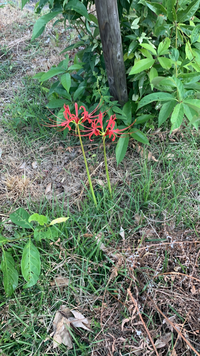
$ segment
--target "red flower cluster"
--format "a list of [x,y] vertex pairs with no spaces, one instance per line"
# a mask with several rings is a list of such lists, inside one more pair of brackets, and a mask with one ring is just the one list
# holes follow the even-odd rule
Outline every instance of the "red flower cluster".
[[[88,136],[92,142],[92,136],[103,136],[101,137],[107,136],[112,137],[113,142],[117,136],[124,133],[124,131],[131,127],[134,123],[123,129],[115,129],[116,121],[116,116],[114,115],[110,116],[109,120],[106,121],[107,125],[104,130],[103,123],[103,118],[106,114],[106,112],[102,113],[101,111],[98,115],[94,115],[99,109],[99,104],[90,114],[83,105],[78,109],[77,103],[75,103],[75,114],[71,114],[69,106],[64,105],[64,109],[65,109],[63,113],[65,120],[61,120],[61,123],[57,122],[52,125],[47,125],[53,127],[62,127],[63,131],[66,127],[71,131],[71,123],[75,124],[76,126],[85,122],[89,122],[90,126],[80,125],[85,128],[80,130],[81,136]],[[79,118],[78,111],[82,109],[83,111]]]

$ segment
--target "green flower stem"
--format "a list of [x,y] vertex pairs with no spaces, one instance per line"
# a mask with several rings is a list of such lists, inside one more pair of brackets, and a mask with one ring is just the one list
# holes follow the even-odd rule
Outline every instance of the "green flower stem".
[[81,136],[80,132],[79,125],[77,125],[78,133],[79,138],[80,142],[83,155],[86,169],[89,183],[91,192],[92,194],[95,205],[96,207],[97,205],[97,203],[93,188],[93,187],[90,175],[87,162],[84,149]]
[[106,173],[108,186],[110,193],[111,197],[112,195],[112,191],[110,181],[108,169],[107,160],[106,152],[105,139],[105,135],[102,137],[103,141],[104,154],[104,158]]

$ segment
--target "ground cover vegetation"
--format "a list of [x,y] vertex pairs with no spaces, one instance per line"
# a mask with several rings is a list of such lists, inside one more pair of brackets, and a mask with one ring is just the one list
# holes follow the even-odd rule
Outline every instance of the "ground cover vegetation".
[[[51,11],[38,18],[36,14],[24,11],[9,5],[1,8],[1,26],[0,69],[1,80],[0,201],[1,292],[0,299],[2,332],[0,343],[1,355],[174,355],[200,355],[199,334],[200,327],[199,296],[200,285],[199,266],[199,135],[198,126],[199,104],[199,1],[118,2],[129,97],[129,101],[122,107],[110,97],[95,10],[90,1],[72,1],[49,3]],[[82,137],[82,146],[78,141],[77,124],[82,112],[90,114],[99,104],[101,112],[108,112],[103,118],[97,109],[95,121],[95,137]],[[46,1],[36,5],[36,12],[40,13]],[[61,132],[47,126],[52,124],[65,129]],[[88,173],[84,169],[83,150],[87,161]],[[80,120],[80,130],[90,130],[89,122],[85,128]],[[58,21],[52,26],[54,16],[58,16]],[[65,29],[60,13],[64,14]],[[97,139],[102,132],[103,142]],[[120,139],[114,136],[120,132]],[[66,107],[68,114],[63,116]],[[66,49],[66,37],[69,44]]]

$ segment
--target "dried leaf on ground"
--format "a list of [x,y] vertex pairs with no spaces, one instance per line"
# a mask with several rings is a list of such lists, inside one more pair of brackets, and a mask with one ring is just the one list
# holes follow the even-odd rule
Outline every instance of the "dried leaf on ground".
[[163,336],[156,340],[155,345],[157,349],[161,348],[166,346],[172,338],[172,334],[170,333],[168,333],[164,335]]
[[69,319],[75,328],[76,327],[80,327],[86,330],[90,331],[92,330],[88,328],[85,324],[87,324],[89,327],[89,322],[80,312],[73,310],[71,310],[71,313],[75,316],[73,317],[75,318],[71,317]]
[[[74,328],[79,327],[86,330],[91,332],[91,329],[88,327],[89,323],[88,319],[83,316],[80,312],[73,310],[71,310],[64,305],[63,304],[58,312],[57,310],[53,323],[53,348],[59,347],[58,346],[58,344],[63,344],[69,348],[67,349],[71,349],[73,345],[72,342],[72,338],[69,331],[72,325]],[[87,327],[86,324],[88,325]]]
[[120,232],[119,233],[123,240],[125,239],[125,233],[123,228],[121,225],[120,230]]
[[70,327],[70,321],[65,317],[58,311],[55,316],[53,324],[54,335],[53,338],[53,348],[55,348],[59,346],[58,344],[63,344],[69,348],[70,350],[72,347],[72,340],[70,334],[68,330]]
[[33,169],[36,169],[38,166],[36,161],[35,161],[31,163],[33,164],[32,165]]
[[47,193],[51,192],[51,183],[49,183],[46,187],[45,194],[49,194]]
[[61,288],[69,285],[69,279],[65,277],[59,276],[55,278],[53,282],[50,283],[52,287],[53,286],[57,285],[58,287],[62,287]]

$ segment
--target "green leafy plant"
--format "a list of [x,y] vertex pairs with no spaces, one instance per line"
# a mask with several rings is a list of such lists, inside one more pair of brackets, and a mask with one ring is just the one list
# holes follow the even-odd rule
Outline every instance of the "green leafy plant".
[[[49,241],[54,241],[59,235],[59,229],[54,226],[55,225],[66,221],[68,218],[63,217],[55,219],[50,222],[47,216],[41,215],[35,213],[31,215],[25,210],[20,208],[9,216],[10,220],[16,225],[22,228],[22,232],[17,234],[16,237],[8,238],[0,234],[0,246],[2,250],[2,256],[0,268],[3,274],[3,283],[5,291],[8,296],[12,295],[18,285],[19,272],[20,268],[14,260],[12,252],[12,246],[19,243],[23,246],[21,258],[21,273],[26,282],[23,288],[29,288],[36,284],[40,276],[41,268],[40,252],[37,246],[40,244],[42,239]],[[28,234],[24,231],[29,230]],[[36,243],[32,243],[34,239]]]

